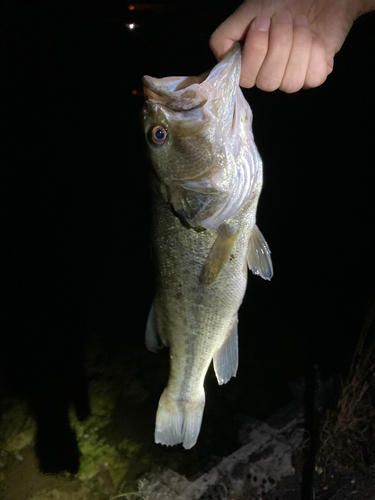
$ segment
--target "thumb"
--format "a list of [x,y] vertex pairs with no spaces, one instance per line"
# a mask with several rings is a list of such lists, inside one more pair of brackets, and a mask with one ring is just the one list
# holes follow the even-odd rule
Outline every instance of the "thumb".
[[210,38],[209,44],[212,51],[218,60],[220,61],[230,49],[235,41],[244,40],[250,25],[254,18],[258,16],[261,12],[260,6],[254,5],[249,2],[245,2],[214,31]]

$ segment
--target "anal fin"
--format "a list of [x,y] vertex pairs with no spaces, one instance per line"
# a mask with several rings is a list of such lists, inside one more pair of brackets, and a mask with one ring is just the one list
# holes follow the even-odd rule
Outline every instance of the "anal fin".
[[271,257],[271,253],[267,243],[256,224],[254,226],[249,241],[247,260],[249,268],[255,275],[259,275],[266,280],[270,280],[273,275],[273,267]]
[[236,315],[232,323],[230,331],[228,336],[221,347],[216,352],[213,357],[213,364],[218,383],[220,385],[227,383],[231,378],[236,376],[238,365],[238,319]]
[[222,224],[219,228],[217,237],[212,246],[204,263],[199,280],[200,284],[209,285],[216,279],[224,265],[228,260],[238,235],[236,231],[227,224]]

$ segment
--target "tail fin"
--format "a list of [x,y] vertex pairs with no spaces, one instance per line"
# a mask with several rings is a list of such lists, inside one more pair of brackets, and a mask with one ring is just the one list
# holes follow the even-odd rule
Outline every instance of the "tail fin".
[[185,449],[189,449],[195,445],[200,431],[205,401],[205,394],[202,386],[201,392],[194,401],[190,400],[177,400],[170,395],[167,387],[160,398],[156,417],[155,442],[169,446],[172,446],[181,443]]

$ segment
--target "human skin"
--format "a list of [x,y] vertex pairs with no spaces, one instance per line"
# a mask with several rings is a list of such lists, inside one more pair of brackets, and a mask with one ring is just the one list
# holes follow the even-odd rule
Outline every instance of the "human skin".
[[354,22],[360,15],[375,9],[375,0],[246,0],[238,9],[217,28],[210,38],[210,46],[218,60],[221,60],[236,40],[244,41],[240,85],[246,88],[256,86],[265,91],[281,90],[288,93],[296,92],[303,87],[313,88],[321,85],[333,70],[335,54],[340,50]]

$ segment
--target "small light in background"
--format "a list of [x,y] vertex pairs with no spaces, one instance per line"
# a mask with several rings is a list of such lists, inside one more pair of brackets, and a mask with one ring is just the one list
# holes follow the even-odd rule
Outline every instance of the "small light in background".
[[132,91],[131,89],[131,95],[134,96],[142,96],[143,94],[142,90],[133,89]]
[[144,3],[144,1],[138,3],[130,4],[127,6],[130,11],[136,10],[137,11],[159,11],[163,10],[167,8],[167,4],[166,3],[162,4],[150,3]]
[[139,25],[135,23],[126,23],[125,26],[131,31],[132,31],[137,28],[139,27]]

